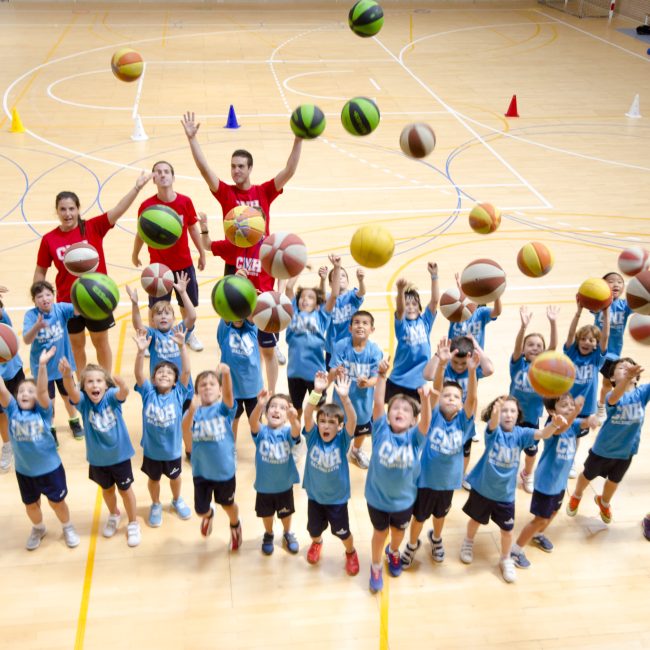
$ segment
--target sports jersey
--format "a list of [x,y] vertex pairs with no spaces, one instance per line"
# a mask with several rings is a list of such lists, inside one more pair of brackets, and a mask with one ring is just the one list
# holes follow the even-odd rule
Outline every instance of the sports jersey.
[[582,410],[582,415],[596,414],[597,406],[598,378],[598,372],[605,360],[605,356],[598,345],[594,351],[587,355],[583,355],[578,351],[577,342],[574,342],[570,347],[564,346],[564,352],[570,358],[574,365],[576,374],[575,381],[570,391],[572,397],[584,396],[585,401]]
[[[0,363],[0,377],[5,381],[13,379],[23,366],[23,363],[18,353],[11,360],[4,363]],[[0,308],[0,322],[12,327],[12,322],[6,310],[7,309]]]
[[580,423],[577,419],[567,430],[558,435],[554,435],[544,440],[544,446],[534,477],[534,490],[550,496],[558,494],[566,489],[568,478],[576,452],[576,440],[580,433]]
[[200,406],[195,412],[192,427],[192,450],[191,459],[193,475],[214,481],[228,481],[235,475],[236,467],[236,452],[232,424],[236,411],[236,405],[229,409],[223,402],[219,401],[207,406]]
[[259,257],[260,249],[263,239],[252,247],[242,248],[236,246],[225,238],[224,240],[212,241],[211,246],[211,251],[213,255],[221,257],[227,265],[233,266],[236,270],[243,269],[247,272],[247,277],[259,292],[273,291],[275,283],[275,278],[266,273],[262,267]]
[[267,425],[261,425],[258,434],[252,434],[256,449],[255,456],[255,466],[256,472],[254,488],[257,492],[266,493],[280,493],[289,490],[293,484],[299,482],[299,475],[290,449],[297,443],[291,435],[291,427],[288,423],[276,429],[272,428]]
[[295,298],[292,302],[294,313],[291,321],[286,331],[286,339],[288,347],[288,358],[287,377],[292,378],[299,378],[312,382],[317,371],[325,371],[324,353],[325,347],[325,337],[331,316],[325,309],[323,305],[311,312],[300,311]]
[[[469,371],[467,368],[463,371],[459,373],[455,371],[449,362],[444,369],[443,377],[443,381],[454,381],[460,385],[462,389],[462,401],[465,402],[467,395],[467,390],[469,375]],[[479,365],[476,370],[477,380],[478,380],[484,377],[482,366]]]
[[320,504],[328,505],[345,504],[350,498],[350,486],[349,467],[347,457],[351,439],[343,428],[332,440],[325,442],[320,436],[317,425],[315,424],[308,432],[304,427],[302,433],[306,440],[307,448],[303,484],[309,499],[313,500]]
[[[150,357],[150,376],[154,377],[154,370],[157,364],[161,361],[167,361],[174,364],[177,368],[180,376],[182,369],[182,362],[179,345],[174,341],[172,328],[164,332],[152,327],[147,327],[147,336],[152,338],[149,345]],[[189,386],[193,393],[193,382],[190,377]],[[190,333],[186,332],[186,339]]]
[[[610,329],[606,357],[608,359],[616,359],[620,358],[623,346],[624,333],[627,321],[632,312],[625,298],[618,298],[612,302],[609,308],[610,316]],[[604,311],[600,311],[594,315],[595,318],[594,323],[602,332],[604,324]]]
[[257,336],[257,327],[245,319],[241,327],[237,327],[221,318],[217,331],[217,339],[221,352],[221,361],[230,367],[233,386],[233,392],[235,399],[251,398],[256,397],[263,387],[260,354]]
[[431,355],[430,335],[436,314],[427,307],[417,318],[411,320],[406,318],[399,319],[395,317],[394,322],[397,345],[393,368],[389,378],[396,385],[411,389],[417,389],[425,383],[422,373]]
[[492,308],[485,306],[478,306],[470,318],[463,322],[459,323],[449,323],[448,337],[450,340],[458,336],[464,336],[472,334],[481,348],[484,348],[485,332],[485,328],[488,323],[497,319],[491,317]]
[[515,362],[511,356],[510,361],[510,374],[511,380],[509,394],[517,398],[522,414],[523,421],[528,423],[537,425],[543,412],[543,402],[541,396],[534,390],[529,381],[528,372],[531,364],[523,354]]
[[359,290],[355,289],[341,293],[336,299],[332,312],[331,321],[326,334],[326,349],[331,354],[333,350],[334,344],[343,339],[350,336],[349,327],[352,315],[360,309],[365,297],[357,295]]

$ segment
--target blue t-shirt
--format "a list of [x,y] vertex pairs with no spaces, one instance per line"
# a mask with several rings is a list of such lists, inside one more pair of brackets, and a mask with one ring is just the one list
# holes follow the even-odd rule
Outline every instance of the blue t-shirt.
[[311,312],[299,311],[295,298],[292,302],[294,311],[291,322],[286,331],[286,339],[289,351],[287,374],[288,378],[298,378],[312,382],[317,371],[325,371],[324,353],[326,342],[326,333],[331,320],[331,314],[326,311],[323,305]]
[[[179,345],[174,341],[172,329],[164,332],[151,327],[147,327],[147,336],[151,337],[151,341],[149,346],[150,356],[150,376],[154,377],[154,370],[157,364],[161,361],[167,361],[174,364],[177,368],[180,376],[182,369],[182,362]],[[190,397],[193,395],[193,383],[191,377],[189,381]],[[186,341],[190,334],[190,330],[186,334]]]
[[51,404],[45,409],[36,402],[34,409],[28,410],[22,410],[15,400],[12,396],[6,411],[9,422],[9,435],[14,457],[16,471],[26,476],[34,477],[43,475],[53,471],[62,464],[56,448],[56,443],[50,431],[53,414],[53,408]]
[[230,367],[233,386],[233,392],[235,399],[244,399],[256,397],[263,387],[263,381],[261,371],[260,353],[257,336],[258,328],[253,324],[245,320],[241,327],[236,327],[231,323],[221,319],[217,331],[217,339],[221,352],[221,361]]
[[473,489],[483,496],[494,501],[503,502],[513,502],[515,499],[517,476],[521,452],[525,448],[532,446],[535,442],[534,436],[536,429],[515,426],[511,432],[504,432],[499,424],[493,432],[486,428],[485,434],[485,451],[466,479]]
[[[9,361],[4,363],[0,363],[0,377],[6,381],[13,379],[23,366],[23,363],[18,353]],[[6,310],[0,307],[0,322],[12,327],[12,322]]]
[[511,381],[509,393],[518,399],[524,422],[537,426],[540,418],[543,412],[543,399],[532,387],[529,380],[528,373],[531,363],[525,359],[523,353],[516,362],[511,356],[510,361],[510,373]]
[[[618,298],[612,302],[609,308],[610,316],[610,332],[608,342],[606,357],[608,359],[616,359],[620,358],[623,346],[624,338],[624,333],[627,321],[632,312],[625,298]],[[604,325],[604,312],[602,311],[595,314],[594,324],[602,330]]]
[[472,334],[481,348],[484,348],[485,328],[488,323],[497,319],[491,317],[492,308],[485,306],[478,306],[470,318],[465,321],[460,323],[450,323],[448,333],[448,337],[450,340],[458,336],[464,336]]
[[299,441],[294,439],[291,435],[291,427],[288,423],[274,430],[267,425],[261,425],[259,432],[252,435],[256,447],[255,460],[256,475],[254,485],[255,491],[263,493],[280,493],[291,489],[292,485],[299,482],[299,475],[290,449]]
[[395,316],[394,323],[397,345],[393,368],[389,378],[391,382],[399,386],[414,390],[425,384],[423,376],[423,370],[431,356],[430,334],[436,315],[427,306],[417,318],[410,320],[405,318],[399,319]]
[[131,458],[135,454],[122,414],[122,402],[117,397],[118,389],[114,387],[109,387],[99,403],[94,404],[82,390],[79,401],[76,405],[82,416],[85,430],[86,454],[87,461],[94,466],[108,466],[118,464]]
[[331,320],[326,333],[326,349],[331,355],[335,343],[350,335],[349,328],[352,315],[360,309],[365,297],[359,297],[356,288],[340,294],[336,299],[331,315]]
[[42,352],[56,345],[56,352],[47,365],[48,380],[62,379],[62,375],[58,368],[59,362],[63,356],[68,360],[73,371],[76,369],[67,328],[67,321],[74,316],[74,309],[72,303],[54,303],[50,312],[46,313],[36,308],[32,308],[25,313],[23,327],[24,332],[29,331],[37,321],[39,314],[43,316],[46,326],[38,331],[31,345],[30,354],[30,364],[32,375],[37,378],[38,373],[39,359]]
[[577,418],[567,430],[558,435],[554,435],[544,440],[544,447],[534,477],[534,489],[546,495],[553,496],[563,492],[566,488],[569,475],[576,452],[576,440],[580,433],[580,422]]
[[[462,387],[462,401],[466,401],[469,375],[469,370],[465,369],[463,372],[457,373],[453,368],[449,362],[445,368],[443,375],[443,381],[455,381]],[[484,377],[482,366],[479,365],[476,370],[478,380]]]
[[[381,349],[372,341],[368,341],[361,351],[355,351],[351,338],[345,338],[335,344],[330,365],[333,369],[343,365],[351,382],[349,393],[349,397],[356,412],[358,424],[365,424],[370,422],[372,418],[374,387],[366,388],[360,388],[357,384],[358,377],[364,376],[369,378],[378,376],[378,366],[383,356]],[[335,389],[334,394],[334,402],[342,406],[340,398]]]
[[468,426],[474,421],[474,417],[467,418],[463,409],[450,422],[445,418],[437,406],[432,412],[432,420],[426,439],[422,444],[421,462],[421,470],[417,483],[417,487],[435,490],[453,490],[461,487],[463,475],[463,445],[472,437],[473,427]]
[[319,434],[317,425],[315,423],[310,431],[302,430],[307,446],[307,454],[304,473],[303,486],[307,493],[309,499],[325,505],[345,504],[350,498],[350,481],[347,454],[351,439],[343,428],[332,440],[325,442]]
[[386,414],[373,422],[372,441],[372,452],[365,485],[365,497],[368,504],[374,508],[386,512],[400,512],[413,506],[417,493],[417,481],[420,470],[419,453],[420,446],[424,438],[419,432],[417,425],[400,434],[396,434],[390,429]]
[[223,402],[219,401],[209,406],[200,406],[195,412],[192,427],[192,448],[191,459],[193,475],[214,481],[226,481],[235,476],[236,466],[236,460],[235,443],[232,426],[236,411],[236,405],[229,409]]
[[160,393],[148,379],[140,386],[136,385],[134,390],[141,395],[143,404],[142,417],[143,432],[141,442],[145,456],[153,460],[164,461],[170,461],[180,458],[182,454],[182,409],[184,401],[191,396],[191,391],[178,380],[170,392],[164,394]]
[[634,455],[638,452],[646,405],[650,399],[650,383],[646,383],[630,391],[626,391],[614,407],[605,399],[607,418],[597,435],[592,451],[599,456],[614,459],[627,459]]
[[576,374],[575,381],[570,391],[572,397],[584,396],[585,401],[582,410],[581,416],[585,416],[596,413],[597,409],[598,379],[598,373],[605,360],[605,356],[598,345],[594,351],[587,355],[582,355],[578,350],[576,341],[570,347],[564,346],[564,351],[574,364]]

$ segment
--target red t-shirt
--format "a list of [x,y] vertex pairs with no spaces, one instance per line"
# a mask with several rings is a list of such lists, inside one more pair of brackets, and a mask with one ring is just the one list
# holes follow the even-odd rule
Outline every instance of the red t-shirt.
[[85,227],[85,235],[82,235],[80,225],[66,233],[58,227],[47,233],[42,237],[37,257],[37,266],[48,269],[53,263],[57,270],[55,282],[58,302],[70,302],[70,289],[77,277],[67,271],[63,263],[63,258],[66,251],[71,245],[81,242],[89,243],[97,249],[99,256],[99,264],[96,271],[102,273],[107,274],[106,263],[103,248],[103,238],[113,226],[110,222],[106,213],[82,222]]
[[259,256],[261,241],[253,247],[245,248],[239,248],[226,239],[218,241],[213,241],[211,245],[211,250],[214,255],[223,258],[226,263],[233,266],[237,269],[245,269],[248,275],[247,276],[255,288],[260,292],[270,291],[274,289],[275,279],[266,273],[262,267]]
[[145,200],[139,207],[138,216],[147,208],[156,205],[163,205],[171,208],[183,218],[183,227],[181,235],[174,245],[166,249],[161,250],[148,247],[151,263],[162,263],[174,271],[179,271],[193,265],[188,239],[188,228],[198,221],[194,206],[190,198],[184,195],[177,193],[175,200],[171,202],[164,202],[156,195]]

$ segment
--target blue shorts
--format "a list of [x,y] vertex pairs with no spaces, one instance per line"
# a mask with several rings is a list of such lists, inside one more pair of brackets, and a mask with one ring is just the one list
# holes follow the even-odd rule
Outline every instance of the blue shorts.
[[535,516],[550,519],[554,513],[560,509],[562,504],[565,492],[564,490],[556,495],[548,495],[535,490],[534,489],[532,496],[530,507],[530,512]]
[[[199,303],[199,294],[195,268],[192,264],[190,266],[173,272],[175,280],[177,280],[179,274],[184,272],[188,275],[189,279],[187,287],[187,293],[192,304],[196,307]],[[149,296],[149,308],[153,307],[154,304],[161,301],[167,301],[171,302],[172,291],[170,293],[164,296],[160,297]],[[179,307],[184,307],[181,295],[176,289],[172,290],[175,294]]]
[[417,495],[413,511],[413,515],[416,520],[421,523],[425,522],[431,515],[437,519],[444,518],[448,513],[451,507],[454,491],[452,490],[435,490],[423,487],[418,489]]
[[383,531],[390,527],[404,530],[408,527],[413,511],[413,506],[404,510],[396,512],[386,512],[375,508],[367,504],[369,514],[374,530]]
[[182,461],[181,456],[171,461],[161,461],[152,459],[144,455],[141,470],[144,473],[153,481],[159,481],[163,475],[170,479],[175,479],[180,477],[182,469]]
[[515,502],[499,502],[485,497],[472,488],[467,501],[462,509],[469,517],[483,525],[488,524],[490,519],[496,523],[499,528],[505,531],[510,531],[514,528]]
[[110,489],[113,485],[117,485],[118,490],[125,491],[129,489],[134,480],[132,469],[131,460],[129,459],[113,465],[103,466],[96,466],[91,464],[89,467],[89,478],[100,486],[104,490]]
[[256,495],[255,507],[256,515],[261,518],[266,517],[271,517],[277,513],[279,519],[285,518],[291,515],[295,512],[293,491],[293,486],[289,490],[278,493],[265,493],[257,492]]
[[312,538],[319,538],[328,525],[330,525],[332,534],[342,540],[349,538],[351,534],[349,528],[348,503],[331,505],[321,504],[314,500],[308,498],[308,511],[307,530]]
[[64,500],[68,493],[65,471],[62,464],[58,468],[48,473],[33,477],[27,476],[16,471],[16,475],[22,500],[25,505],[29,505],[38,502],[42,494],[51,502],[58,503]]
[[[533,443],[535,444],[523,449],[525,455],[531,457],[535,457],[538,452],[539,439]],[[539,429],[539,424],[529,423],[531,422],[523,421],[520,426],[535,429],[535,430]]]
[[216,503],[223,506],[231,506],[234,502],[236,487],[236,477],[223,481],[216,481],[204,478],[200,476],[193,476],[194,490],[194,502],[195,512],[199,515],[204,515],[209,512],[212,497]]
[[277,334],[270,332],[266,332],[260,329],[258,329],[257,337],[259,346],[262,348],[272,348],[276,347],[278,339]]

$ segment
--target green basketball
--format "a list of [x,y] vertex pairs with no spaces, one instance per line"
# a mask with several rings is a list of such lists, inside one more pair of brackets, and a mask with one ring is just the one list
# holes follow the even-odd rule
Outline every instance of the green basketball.
[[349,26],[354,33],[361,37],[370,37],[376,35],[382,28],[384,21],[384,16],[383,11],[380,5],[372,0],[358,0],[350,10],[348,18]]
[[357,97],[350,100],[345,104],[341,113],[341,120],[344,127],[351,135],[364,136],[369,134],[377,128],[380,120],[380,113],[378,107],[371,99],[363,97]]
[[90,320],[97,321],[103,320],[109,317],[117,306],[119,301],[120,295],[117,284],[107,275],[100,273],[87,273],[78,278],[71,287],[71,300],[75,308],[81,315]]
[[216,283],[212,292],[212,304],[217,314],[227,321],[236,321],[245,319],[252,313],[255,308],[257,299],[257,291],[250,281],[246,278],[236,275],[230,275],[223,278]]
[[165,249],[170,247],[176,243],[182,233],[183,227],[183,220],[172,208],[162,205],[154,205],[145,209],[138,218],[137,227],[138,234],[145,243],[149,246],[156,249]]
[[326,119],[321,109],[315,105],[305,104],[297,107],[293,112],[290,119],[290,125],[293,132],[297,137],[308,139],[312,139],[317,137],[322,134],[326,125]]

